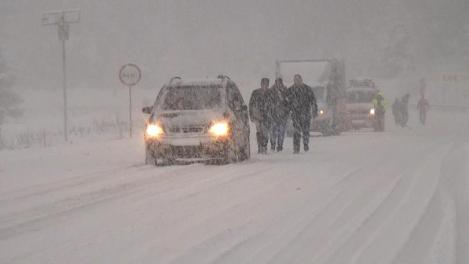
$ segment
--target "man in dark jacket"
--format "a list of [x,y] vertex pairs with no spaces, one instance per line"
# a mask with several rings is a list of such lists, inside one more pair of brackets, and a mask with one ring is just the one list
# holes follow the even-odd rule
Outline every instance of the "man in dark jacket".
[[410,94],[407,94],[403,96],[401,100],[401,106],[400,104],[401,110],[400,108],[401,116],[401,126],[403,127],[407,127],[408,119],[409,119],[408,104],[409,104]]
[[311,121],[311,117],[317,117],[317,105],[313,90],[308,85],[304,84],[301,75],[298,74],[294,76],[294,85],[289,88],[287,94],[287,101],[290,108],[292,120],[293,121],[294,133],[293,137],[294,153],[299,153],[301,137],[303,137],[303,143],[305,152],[309,150],[309,136]]
[[272,126],[270,140],[271,144],[271,148],[273,151],[277,150],[279,152],[283,150],[283,146],[284,138],[289,111],[286,99],[287,95],[287,88],[285,87],[281,78],[277,78],[275,83],[270,89],[270,98],[272,109]]
[[249,103],[249,113],[251,121],[255,124],[257,132],[256,131],[256,136],[258,147],[258,153],[266,154],[270,128],[271,124],[271,106],[269,92],[269,79],[264,77],[261,81],[261,88],[253,91]]

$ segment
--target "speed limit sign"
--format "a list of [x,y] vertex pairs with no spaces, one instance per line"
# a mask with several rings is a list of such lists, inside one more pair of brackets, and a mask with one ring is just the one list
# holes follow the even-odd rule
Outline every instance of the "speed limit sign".
[[125,85],[130,87],[135,85],[140,81],[141,77],[141,71],[139,67],[137,65],[129,63],[130,64],[123,65],[120,69],[119,74],[119,78],[121,82]]
[[132,115],[132,87],[136,85],[140,80],[142,76],[140,68],[136,65],[131,63],[124,65],[120,68],[119,73],[119,78],[121,82],[122,83],[126,86],[128,87],[129,95],[129,136],[132,137],[132,128],[133,124]]

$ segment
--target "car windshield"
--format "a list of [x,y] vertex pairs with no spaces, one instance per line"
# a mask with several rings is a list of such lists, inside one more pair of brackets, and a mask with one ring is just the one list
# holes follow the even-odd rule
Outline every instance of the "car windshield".
[[372,101],[373,99],[374,94],[373,92],[365,91],[354,91],[352,92],[348,92],[347,95],[347,102],[350,103],[368,103]]
[[312,88],[316,99],[319,101],[325,101],[326,99],[326,91],[325,87],[321,86],[317,86]]
[[211,109],[219,107],[221,103],[221,86],[214,85],[212,86],[187,86],[169,87],[161,107],[162,110],[194,110]]

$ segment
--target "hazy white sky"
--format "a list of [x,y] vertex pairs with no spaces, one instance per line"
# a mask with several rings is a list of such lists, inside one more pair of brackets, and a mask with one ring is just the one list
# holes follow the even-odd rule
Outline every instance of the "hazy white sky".
[[41,15],[43,11],[65,8],[82,8],[82,22],[71,27],[71,38],[68,42],[70,88],[85,86],[101,88],[118,85],[116,73],[120,65],[130,62],[138,63],[144,72],[143,87],[159,86],[171,75],[202,77],[225,73],[239,80],[258,78],[265,76],[273,77],[275,59],[339,57],[346,59],[349,75],[369,75],[387,73],[396,65],[407,70],[463,69],[469,60],[469,1],[465,0],[399,0],[395,1],[375,0],[260,0],[256,1],[246,0],[162,0],[158,1],[142,0],[137,1],[121,0],[0,0],[0,47],[9,64],[15,71],[19,85],[31,87],[52,87],[60,85],[60,48],[55,28],[41,26]]

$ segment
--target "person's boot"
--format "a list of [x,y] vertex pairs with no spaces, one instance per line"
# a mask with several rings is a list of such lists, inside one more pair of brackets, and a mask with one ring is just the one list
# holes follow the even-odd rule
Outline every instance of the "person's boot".
[[277,152],[279,152],[283,151],[283,147],[281,146],[277,146]]
[[275,151],[276,147],[276,145],[275,144],[271,144],[271,150],[274,151]]
[[304,151],[307,152],[309,151],[309,145],[308,144],[304,144]]

